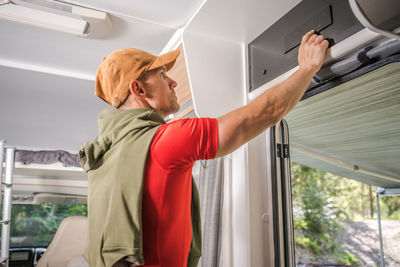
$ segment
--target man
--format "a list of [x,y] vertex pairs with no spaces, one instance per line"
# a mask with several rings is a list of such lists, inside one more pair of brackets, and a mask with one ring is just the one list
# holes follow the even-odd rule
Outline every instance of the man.
[[166,73],[174,64],[179,52],[174,51],[158,57],[137,49],[127,49],[117,50],[104,59],[98,70],[96,77],[96,95],[118,109],[103,111],[99,116],[99,135],[96,141],[85,144],[80,151],[81,164],[89,176],[89,226],[88,241],[85,256],[91,266],[147,266],[174,267],[197,266],[201,248],[201,238],[197,191],[191,179],[192,164],[197,160],[210,159],[227,155],[271,126],[275,124],[293,108],[304,93],[313,76],[321,67],[328,44],[322,35],[317,35],[311,31],[303,37],[299,50],[299,69],[284,82],[268,90],[251,103],[215,119],[205,118],[179,120],[165,125],[163,118],[178,111],[179,107],[174,90],[177,84]]

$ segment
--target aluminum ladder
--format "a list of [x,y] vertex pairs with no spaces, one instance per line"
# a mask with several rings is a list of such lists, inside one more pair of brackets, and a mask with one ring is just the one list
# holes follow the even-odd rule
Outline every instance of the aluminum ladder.
[[[2,219],[0,223],[2,226],[1,244],[0,261],[0,265],[8,267],[9,263],[9,256],[10,234],[11,215],[12,199],[12,191],[13,175],[14,165],[15,147],[6,147],[6,140],[2,139],[0,141],[0,170],[1,186],[1,190],[3,194],[3,202]],[[4,154],[5,156],[5,175],[3,180],[3,170]]]

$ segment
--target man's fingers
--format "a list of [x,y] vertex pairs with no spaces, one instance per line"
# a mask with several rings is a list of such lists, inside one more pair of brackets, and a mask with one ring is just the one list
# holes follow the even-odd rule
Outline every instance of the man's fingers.
[[311,43],[314,42],[318,44],[322,43],[324,40],[324,36],[322,35],[317,35],[314,30],[311,30],[302,37],[302,44],[307,42]]
[[314,34],[312,35],[311,36],[308,41],[310,43],[314,42],[318,36],[319,35]]
[[302,42],[300,43],[304,43],[307,42],[312,35],[313,35],[314,31],[315,30],[312,30],[308,32],[302,37]]
[[329,44],[329,41],[327,40],[325,40],[321,42],[321,45],[326,48],[328,48]]
[[324,36],[323,35],[319,35],[315,38],[315,42],[319,44],[320,43],[324,40]]

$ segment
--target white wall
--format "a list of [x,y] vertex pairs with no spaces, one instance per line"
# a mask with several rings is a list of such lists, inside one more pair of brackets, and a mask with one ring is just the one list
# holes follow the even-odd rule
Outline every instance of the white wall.
[[269,204],[270,199],[266,192],[268,192],[267,177],[267,169],[266,162],[267,164],[266,149],[266,133],[264,133],[251,141],[248,146],[249,172],[249,195],[251,206],[250,211],[250,215],[252,219],[250,223],[250,231],[252,243],[251,250],[252,266],[266,266],[271,256],[269,245],[270,236],[269,229],[269,221],[263,222],[263,214],[269,215]]
[[246,103],[248,89],[247,74],[247,45],[299,2],[301,0],[285,0],[281,1],[265,0],[208,0],[185,29],[183,35],[183,40],[196,113],[201,116],[207,116],[216,117],[225,113]]
[[[198,116],[217,117],[236,108],[245,105],[248,101],[247,45],[256,37],[297,4],[301,0],[285,0],[281,1],[265,0],[208,0],[192,20],[183,33],[183,40],[195,109]],[[226,239],[232,242],[231,247],[225,250],[231,255],[231,261],[229,267],[272,266],[270,231],[270,224],[262,222],[262,215],[268,212],[268,176],[266,148],[266,135],[264,134],[232,153],[230,162],[232,167],[229,183],[225,183],[225,191],[229,192],[230,210],[225,213],[231,217],[227,224],[231,228],[224,232],[232,235]]]
[[195,33],[189,32],[184,34],[184,47],[192,91],[193,100],[196,114],[200,117],[217,117],[245,104],[245,96],[243,88],[244,82],[243,69],[244,71],[244,48],[243,44],[230,42],[230,41],[218,39],[212,36],[202,35]]

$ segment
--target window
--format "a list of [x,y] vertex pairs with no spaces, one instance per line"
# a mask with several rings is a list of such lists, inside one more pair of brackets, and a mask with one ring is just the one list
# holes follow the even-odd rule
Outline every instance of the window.
[[12,207],[11,226],[10,237],[10,248],[33,247],[47,247],[51,242],[55,233],[63,219],[70,216],[87,216],[87,205],[79,204],[13,204]]
[[[309,266],[317,264],[339,264],[369,266],[374,266],[380,263],[379,236],[376,210],[376,193],[378,188],[349,179],[334,175],[330,173],[298,164],[292,162],[292,190],[294,233],[296,252],[296,265],[301,266]],[[385,256],[385,261],[388,266],[396,266],[400,265],[400,212],[400,197],[382,197],[380,203],[382,220],[383,240]]]

